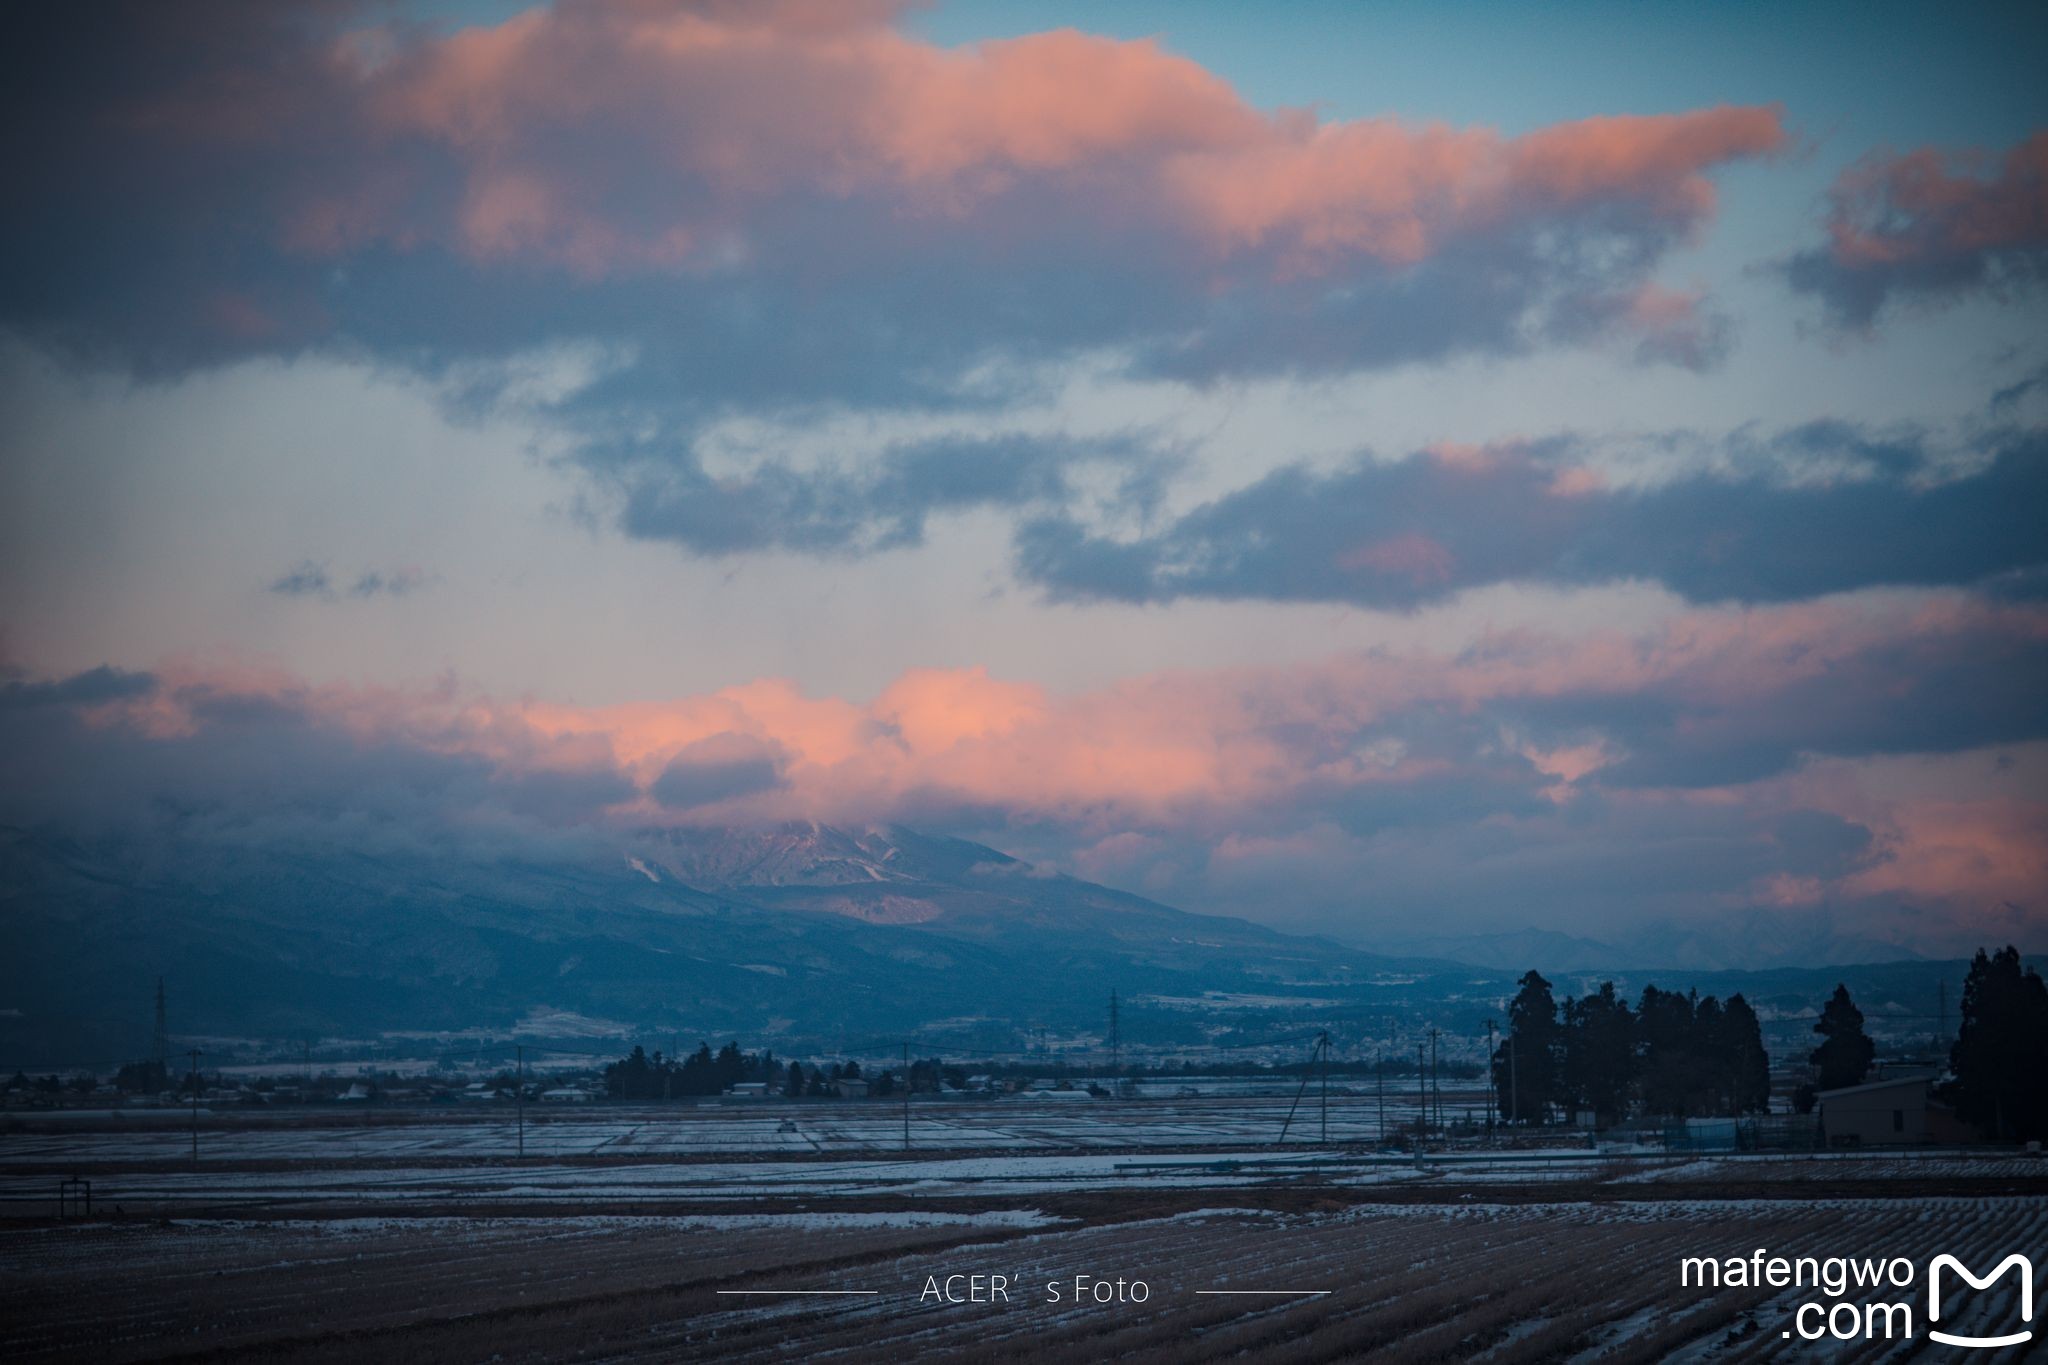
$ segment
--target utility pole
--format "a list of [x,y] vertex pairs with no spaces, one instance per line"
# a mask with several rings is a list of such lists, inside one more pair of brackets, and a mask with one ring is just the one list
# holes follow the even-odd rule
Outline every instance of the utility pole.
[[[1324,1055],[1328,1042],[1327,1031],[1317,1036],[1308,1065],[1304,1068],[1301,1081],[1282,1127],[1279,1142],[1284,1143],[1307,1087],[1317,1074],[1317,1063]],[[1327,1071],[1326,1064],[1323,1070],[1324,1087],[1321,1105],[1323,1137],[1327,1141]]]
[[1942,1041],[1948,1039],[1946,982],[1943,978],[1938,980],[1938,1029],[1936,1037],[1937,1055]]
[[1438,1044],[1439,1030],[1433,1025],[1430,1030],[1429,1048],[1430,1052],[1430,1088],[1432,1108],[1432,1125],[1437,1128],[1442,1128],[1441,1093],[1438,1078]]
[[191,1140],[191,1159],[196,1167],[199,1158],[198,1143],[198,1106],[200,1095],[198,1075],[196,1065],[198,1059],[202,1054],[197,1048],[189,1050],[189,1075],[192,1088],[190,1142]]
[[1321,1144],[1327,1146],[1328,1142],[1327,1120],[1328,1116],[1328,1074],[1330,1039],[1328,1032],[1324,1031],[1319,1035],[1318,1045],[1322,1063],[1321,1084],[1321,1129],[1320,1138]]
[[1108,1041],[1111,1054],[1111,1098],[1120,1097],[1120,1011],[1117,993],[1113,987],[1109,1007],[1109,1032]]
[[153,1049],[153,1057],[157,1066],[160,1083],[168,1087],[168,1060],[169,1052],[165,990],[163,976],[158,977],[155,1003]]
[[1385,1063],[1383,1054],[1376,1050],[1375,1057],[1375,1068],[1377,1079],[1378,1119],[1378,1141],[1383,1146],[1386,1140],[1385,1083]]
[[1516,1039],[1514,1034],[1510,1032],[1507,1043],[1510,1057],[1511,1098],[1510,1111],[1510,1121],[1519,1125],[1519,1103]]
[[910,1133],[910,1113],[911,1079],[907,1040],[902,1045],[903,1066],[904,1070],[903,1083],[902,1141],[904,1150],[908,1152],[911,1146]]
[[1418,1100],[1419,1104],[1418,1137],[1428,1130],[1430,1113],[1429,1109],[1427,1087],[1427,1073],[1425,1063],[1425,1045],[1419,1041],[1417,1045],[1418,1061]]
[[1494,1075],[1495,1037],[1495,1021],[1491,1018],[1487,1019],[1488,1044],[1486,1059],[1487,1128],[1489,1133],[1494,1133],[1498,1109]]
[[518,1144],[518,1155],[521,1160],[524,1156],[524,1090],[525,1086],[524,1051],[523,1044],[515,1044],[517,1059],[515,1079],[515,1106],[517,1118]]

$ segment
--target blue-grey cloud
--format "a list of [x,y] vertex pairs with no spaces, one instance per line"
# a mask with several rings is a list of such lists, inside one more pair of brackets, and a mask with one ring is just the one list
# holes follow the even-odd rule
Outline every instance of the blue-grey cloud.
[[781,754],[774,744],[751,737],[728,732],[697,740],[678,751],[652,785],[651,792],[662,805],[678,810],[687,810],[776,789],[782,785]]
[[282,596],[330,601],[348,598],[405,597],[419,590],[427,581],[423,571],[409,566],[386,570],[364,570],[344,587],[338,584],[324,564],[305,559],[274,579],[267,587],[268,592]]
[[1970,584],[2048,563],[2048,527],[2036,510],[2048,504],[2048,434],[2008,432],[1977,468],[1955,476],[1941,472],[1924,437],[1871,434],[1849,424],[1828,421],[1733,445],[1738,466],[1643,486],[1608,487],[1578,464],[1584,452],[1570,438],[1477,452],[1427,452],[1389,463],[1362,456],[1332,473],[1289,466],[1133,539],[1106,537],[1058,515],[1036,518],[1019,529],[1018,573],[1056,598],[1158,602],[1190,597],[1340,602],[1383,608],[1411,608],[1494,583],[1594,584],[1624,580],[1652,580],[1693,601],[1782,601],[1871,586]]
[[334,591],[331,578],[324,566],[310,561],[302,561],[271,582],[267,590],[274,594],[295,597],[331,597]]
[[356,598],[389,597],[405,597],[419,590],[425,584],[425,575],[417,568],[404,567],[385,571],[370,570],[359,574],[348,589],[348,595]]
[[47,707],[76,708],[132,700],[148,695],[158,684],[152,673],[123,670],[103,665],[65,678],[33,681],[6,677],[0,669],[0,709],[23,709]]
[[1894,301],[1936,306],[1973,293],[2017,293],[2035,288],[2048,268],[2048,129],[2034,134],[1994,160],[1981,152],[1923,148],[1902,154],[1878,153],[1847,169],[1830,190],[1826,245],[1797,254],[1783,266],[1792,289],[1819,298],[1832,321],[1850,329],[1868,329]]
[[1004,436],[978,439],[939,439],[900,445],[865,463],[800,469],[772,460],[741,476],[713,477],[690,455],[671,462],[650,451],[608,461],[600,477],[617,491],[620,527],[632,536],[669,541],[694,554],[711,556],[781,548],[821,556],[865,554],[920,543],[931,516],[988,507],[1005,510],[1066,506],[1077,496],[1076,472],[1084,467],[1105,468],[1115,477],[1117,505],[1138,512],[1152,505],[1178,457],[1133,441]]
[[[62,678],[0,684],[0,749],[10,756],[0,776],[0,823],[83,837],[95,832],[199,826],[236,838],[289,827],[295,837],[344,848],[355,838],[432,841],[509,823],[533,829],[562,829],[588,822],[638,790],[608,757],[579,751],[550,762],[495,761],[415,734],[361,732],[323,710],[315,694],[294,688],[256,690],[217,681],[167,682],[151,675],[100,668]],[[158,706],[185,719],[160,731],[134,721],[95,719],[97,708],[124,702]]]
[[[1734,108],[1556,126],[1510,140],[1491,131],[1324,124],[1254,110],[1212,74],[1156,48],[1062,33],[1013,42],[984,70],[891,27],[894,5],[833,8],[735,5],[697,16],[744,42],[639,42],[659,17],[626,2],[561,5],[500,36],[509,64],[485,71],[427,27],[371,29],[373,5],[276,6],[241,2],[168,12],[160,5],[16,8],[0,51],[0,151],[19,209],[0,225],[0,321],[151,373],[336,344],[429,372],[565,340],[608,342],[626,360],[563,410],[597,446],[654,424],[680,436],[716,413],[837,404],[976,403],[994,369],[1100,349],[1131,356],[1139,372],[1194,377],[1343,373],[1463,353],[1507,353],[1618,336],[1652,359],[1711,364],[1720,342],[1687,308],[1644,307],[1652,272],[1712,214],[1711,171],[1783,143],[1774,110]],[[996,83],[1074,82],[1071,103],[1095,95],[1076,60],[1137,103],[1061,120],[1006,104]],[[957,88],[980,130],[963,135],[945,98],[907,118],[899,104]],[[488,155],[473,140],[479,100],[497,111]],[[1245,181],[1256,174],[1297,188],[1258,202]],[[583,89],[573,109],[546,92]]]

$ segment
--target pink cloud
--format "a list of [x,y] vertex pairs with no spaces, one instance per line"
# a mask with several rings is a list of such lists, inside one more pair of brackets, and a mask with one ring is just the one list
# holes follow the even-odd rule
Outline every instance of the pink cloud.
[[2048,132],[2037,133],[2009,151],[1985,174],[1988,158],[1980,152],[1953,154],[1925,147],[1901,155],[1872,157],[1844,172],[1832,190],[1828,231],[1834,259],[1846,266],[1879,265],[2048,244]]
[[2048,881],[2048,799],[1993,798],[1973,800],[1928,800],[1900,803],[1887,811],[1883,852],[1873,866],[1846,880],[1843,889],[1850,894],[1900,894],[1920,900],[1973,902],[1987,907],[2007,903],[2036,903]]
[[888,820],[990,830],[1031,859],[1206,903],[1297,879],[1325,904],[1341,904],[1358,877],[1392,876],[1409,905],[1555,875],[1547,895],[1598,885],[1602,858],[1622,861],[1663,899],[1627,902],[1626,888],[1600,894],[1643,910],[1730,907],[1927,909],[1955,927],[2038,920],[2048,856],[2048,765],[2025,706],[1972,678],[2039,668],[2048,611],[1961,598],[1866,597],[1769,608],[1691,610],[1649,631],[1604,630],[1571,637],[1505,632],[1457,653],[1373,651],[1292,665],[1138,675],[1092,691],[1064,693],[972,668],[910,670],[869,699],[815,696],[776,678],[679,698],[597,707],[482,695],[450,681],[418,690],[317,685],[264,668],[163,667],[150,691],[79,706],[104,752],[144,755],[126,799],[188,809],[227,800],[230,781],[252,781],[266,815],[273,785],[320,791],[319,771],[270,772],[265,754],[306,753],[369,786],[337,803],[377,800],[385,772],[416,773],[450,821],[604,821],[626,832],[669,824]]
[[[1977,639],[2048,639],[2048,612],[1955,599],[1928,603],[1807,603],[1773,608],[1692,610],[1647,635],[1611,631],[1570,638],[1506,632],[1458,655],[1365,653],[1289,667],[1144,674],[1092,692],[1061,694],[971,668],[910,670],[869,701],[809,696],[785,680],[767,679],[678,699],[593,707],[468,695],[452,684],[424,691],[310,686],[271,670],[166,668],[156,694],[101,709],[102,721],[174,737],[204,730],[206,704],[216,697],[259,697],[291,705],[361,738],[394,737],[440,752],[476,754],[510,770],[615,763],[644,791],[679,751],[711,739],[738,737],[787,755],[788,786],[758,797],[760,817],[875,818],[934,797],[1020,815],[1112,827],[1201,827],[1245,809],[1283,806],[1330,791],[1410,783],[1444,774],[1452,757],[1415,753],[1391,739],[1360,747],[1376,726],[1420,707],[1478,714],[1491,706],[1571,699],[1597,703],[1654,695],[1688,717],[1769,710],[1817,680],[1844,680],[1873,664],[1961,650]],[[1542,776],[1570,785],[1600,778],[1626,756],[1622,741],[1591,733],[1566,743],[1501,740]]]
[[1788,267],[1793,286],[1821,295],[1845,323],[1866,328],[1894,293],[1936,299],[1977,288],[2019,284],[2037,274],[2048,254],[2048,131],[2041,130],[1995,159],[1980,150],[1951,151],[1927,146],[1900,154],[1874,154],[1843,172],[1829,192],[1825,247],[1795,258]]
[[1419,533],[1407,533],[1355,547],[1338,556],[1337,568],[1355,571],[1370,571],[1402,577],[1419,586],[1441,584],[1450,580],[1455,564],[1453,554],[1437,540]]
[[[83,19],[45,26],[48,85],[35,116],[63,134],[20,189],[34,240],[73,238],[51,313],[179,367],[340,337],[412,367],[565,339],[611,341],[687,415],[742,393],[875,400],[879,374],[909,393],[956,381],[984,358],[1122,347],[1131,369],[1201,379],[1230,374],[1329,372],[1641,332],[1631,301],[1667,255],[1711,220],[1720,168],[1775,153],[1787,138],[1776,108],[1727,107],[1567,122],[1523,133],[1253,106],[1219,74],[1153,40],[1124,41],[1067,29],[945,48],[916,36],[892,4],[573,2],[454,30],[403,22],[341,31],[347,1],[312,16],[274,6],[133,17],[124,60],[109,61],[105,27]],[[1694,329],[1663,327],[1639,350],[1690,364],[1715,348],[1677,344]],[[139,259],[158,263],[116,309],[98,286]],[[220,295],[246,295],[270,326],[222,325]],[[805,351],[819,312],[839,319],[829,362]],[[655,387],[620,384],[614,404],[632,406]],[[109,227],[104,202],[133,205]]]
[[[1624,205],[1684,233],[1713,212],[1712,167],[1777,150],[1785,136],[1775,109],[1724,107],[1670,115],[1585,119],[1511,138],[1489,129],[1407,125],[1391,118],[1329,123],[1301,111],[1257,111],[1215,74],[1149,40],[1121,41],[1065,30],[947,49],[894,28],[890,6],[855,7],[827,18],[807,5],[654,7],[620,2],[541,8],[443,37],[366,43],[355,34],[331,58],[349,77],[369,151],[367,177],[308,192],[290,211],[288,239],[309,252],[441,242],[478,261],[539,260],[586,275],[647,269],[715,269],[758,216],[791,195],[837,200],[874,196],[908,217],[960,218],[1029,185],[1069,215],[1164,238],[1206,271],[1248,258],[1286,276],[1320,273],[1364,260],[1399,269],[1523,215],[1565,216],[1595,206]],[[450,195],[394,169],[423,149],[458,186]]]

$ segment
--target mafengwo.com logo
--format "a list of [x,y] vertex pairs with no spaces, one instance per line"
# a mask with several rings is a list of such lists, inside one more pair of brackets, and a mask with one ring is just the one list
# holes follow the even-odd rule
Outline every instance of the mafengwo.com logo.
[[[2029,1257],[2015,1252],[2001,1262],[1989,1275],[1980,1278],[1953,1255],[1943,1254],[1936,1256],[1930,1264],[1928,1275],[1929,1323],[1939,1320],[1942,1298],[1942,1271],[1948,1268],[1975,1289],[1988,1290],[2010,1270],[2016,1270],[2019,1277],[2020,1318],[2023,1323],[2031,1324],[2033,1317],[2033,1268]],[[2033,1334],[2030,1328],[1997,1336],[1983,1337],[1954,1334],[1931,1328],[1928,1334],[1932,1339],[1949,1345],[1986,1348],[2020,1344],[2031,1340]]]
[[[1761,1247],[1745,1258],[1681,1257],[1681,1287],[1694,1290],[1736,1288],[1815,1289],[1824,1297],[1798,1303],[1782,1336],[1810,1341],[1908,1340],[1916,1336],[1915,1295],[1888,1301],[1877,1296],[1885,1290],[1915,1290],[1921,1278],[1909,1258],[1773,1256]],[[1982,1277],[1953,1254],[1941,1253],[1929,1261],[1925,1276],[1926,1328],[1930,1340],[1957,1347],[1991,1349],[2028,1343],[2034,1338],[2034,1267],[2029,1256],[2012,1252]],[[2009,1274],[2017,1278],[2012,1307],[1995,1315],[2004,1321],[1981,1321],[1986,1315],[1971,1309],[1987,1301],[1959,1291],[1958,1282],[1979,1294],[2000,1294]],[[1966,1320],[1973,1324],[1970,1332],[1947,1330]]]

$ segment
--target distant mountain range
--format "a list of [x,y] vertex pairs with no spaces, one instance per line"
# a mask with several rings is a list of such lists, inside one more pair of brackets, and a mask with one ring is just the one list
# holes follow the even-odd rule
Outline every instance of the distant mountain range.
[[1406,962],[1223,917],[1195,915],[1070,877],[1047,875],[990,847],[898,828],[858,830],[798,824],[765,831],[649,832],[622,843],[605,841],[454,856],[429,844],[350,850],[202,839],[92,845],[15,830],[0,833],[0,909],[9,942],[0,959],[0,1061],[92,1041],[115,1061],[144,1044],[155,978],[168,979],[178,1034],[259,1037],[512,1029],[523,1020],[554,1019],[558,1031],[851,1040],[923,1030],[959,1046],[1010,1047],[1030,1031],[1098,1030],[1112,989],[1136,1000],[1343,995],[1381,983],[1391,1000],[1421,979],[1471,977],[1463,965]]
[[1709,925],[1660,922],[1639,926],[1609,942],[1533,928],[1493,934],[1405,937],[1380,941],[1382,948],[1390,953],[1455,960],[1499,970],[1562,972],[1633,971],[1668,969],[1703,971],[1766,970],[1783,967],[1843,966],[1916,960],[1922,956],[1908,947],[1868,935],[1838,930],[1828,918],[1811,914],[1755,910],[1727,915]]
[[[1166,905],[1035,867],[980,844],[893,827],[854,829],[802,823],[763,830],[658,830],[540,844],[391,839],[348,850],[281,837],[70,840],[0,828],[0,1065],[112,1064],[144,1053],[156,978],[165,977],[179,1037],[277,1040],[406,1034],[426,1040],[480,1031],[535,1037],[735,1038],[789,1048],[855,1048],[903,1036],[952,1053],[1011,1051],[1035,1041],[1086,1041],[1102,1034],[1110,992],[1122,997],[1126,1038],[1160,1044],[1233,1046],[1324,1025],[1353,1039],[1384,1039],[1424,1018],[1480,1037],[1523,970],[1551,973],[1565,995],[1605,972],[1638,988],[1649,968],[1665,986],[1769,991],[1787,1017],[1811,1006],[1842,972],[1819,968],[1827,947],[1778,942],[1747,925],[1765,960],[1814,953],[1778,972],[1718,974],[1728,947],[1701,935],[1614,945],[1538,931],[1473,939],[1408,939],[1377,952]],[[1870,1007],[1913,1016],[1955,964],[1910,964],[1852,973]]]

